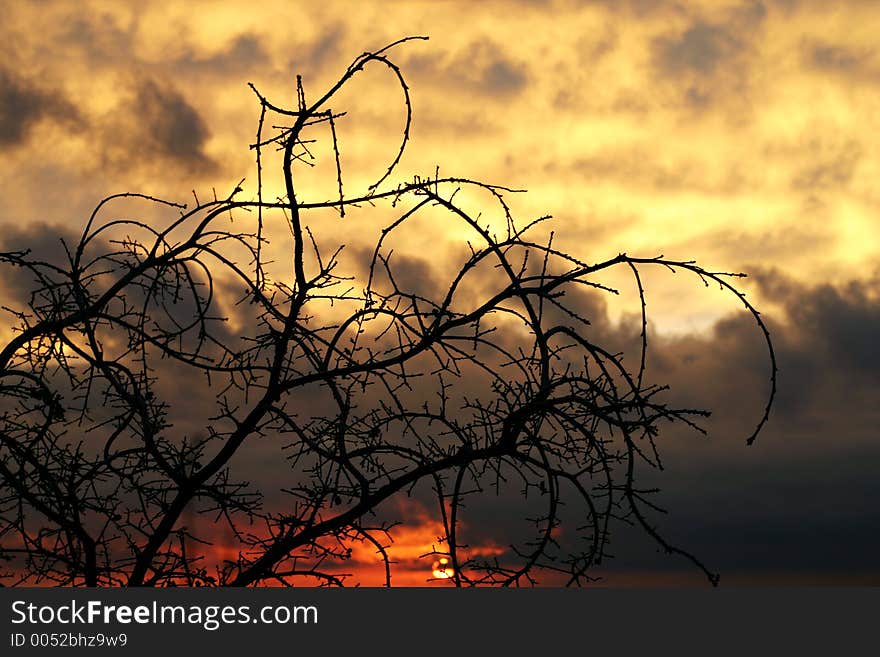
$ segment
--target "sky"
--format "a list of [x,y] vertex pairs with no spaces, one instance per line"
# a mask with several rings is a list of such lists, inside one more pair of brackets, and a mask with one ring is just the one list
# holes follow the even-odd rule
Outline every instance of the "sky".
[[[748,273],[741,285],[769,325],[779,360],[779,395],[767,429],[753,446],[744,445],[767,393],[767,363],[756,328],[733,297],[685,276],[658,270],[645,276],[652,343],[648,364],[653,377],[671,384],[676,399],[713,409],[708,438],[674,432],[664,447],[666,470],[656,476],[670,514],[662,519],[665,530],[733,583],[879,583],[880,506],[877,392],[880,381],[880,260],[880,159],[880,6],[860,1],[779,0],[775,2],[554,1],[266,2],[165,2],[1,2],[0,43],[0,241],[8,249],[80,230],[97,201],[111,193],[134,190],[179,201],[228,193],[243,177],[245,194],[254,190],[253,140],[260,107],[247,82],[280,104],[294,105],[294,76],[301,73],[308,98],[331,86],[354,57],[408,35],[429,35],[393,51],[411,91],[414,118],[408,149],[391,183],[441,173],[529,190],[510,198],[514,214],[525,219],[551,214],[555,245],[589,262],[620,253],[695,261],[710,269]],[[340,100],[339,140],[346,184],[356,189],[383,173],[405,118],[400,93],[387,73],[371,69]],[[693,570],[624,532],[607,581],[623,585],[697,583]],[[459,229],[438,223],[410,234],[397,247],[418,279],[444,280],[465,238]],[[400,583],[422,584],[432,569],[424,558],[438,530],[415,501],[396,510],[406,521],[398,538]],[[357,251],[371,245],[389,213],[329,219],[324,235]],[[627,330],[637,308],[630,293],[591,306],[594,329],[610,338]],[[332,198],[336,181],[326,149],[304,184],[310,199]],[[516,522],[518,499],[509,495],[474,513],[472,527]],[[366,584],[375,576],[374,555],[362,554],[351,563]],[[4,299],[23,300],[19,279],[3,278]],[[488,529],[478,542],[489,552],[502,549]],[[632,285],[612,276],[609,285]]]

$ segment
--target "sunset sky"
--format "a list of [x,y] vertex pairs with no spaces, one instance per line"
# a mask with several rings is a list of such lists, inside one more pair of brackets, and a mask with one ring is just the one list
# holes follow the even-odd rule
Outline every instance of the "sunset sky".
[[[767,395],[767,365],[759,334],[735,298],[693,278],[658,270],[645,276],[652,341],[648,366],[656,380],[670,383],[676,399],[713,409],[709,438],[674,431],[664,447],[666,470],[655,478],[670,513],[661,519],[668,535],[722,573],[722,583],[880,583],[880,433],[880,347],[880,46],[880,4],[866,1],[771,0],[755,2],[631,0],[461,1],[187,2],[144,0],[137,2],[1,2],[0,57],[0,247],[10,249],[80,231],[96,202],[112,192],[137,191],[183,202],[228,193],[244,177],[244,194],[254,194],[253,142],[260,108],[248,81],[279,105],[295,106],[294,74],[301,73],[307,98],[322,94],[357,55],[409,35],[429,35],[392,51],[411,89],[414,118],[409,147],[387,187],[436,172],[529,190],[509,198],[515,215],[524,220],[551,213],[555,245],[588,262],[624,253],[696,261],[708,269],[747,272],[741,285],[768,323],[779,357],[779,398],[766,431],[751,448],[744,445]],[[348,189],[358,190],[380,175],[394,153],[405,114],[393,77],[378,68],[366,71],[338,101],[341,159]],[[702,584],[699,573],[623,531],[605,573],[610,584]],[[430,552],[439,527],[415,500],[390,512],[404,520],[398,536],[399,584],[421,584],[431,575]],[[462,247],[463,232],[439,223],[397,246],[423,277],[442,281]],[[393,211],[387,207],[342,218],[328,216],[322,235],[355,251],[371,246]],[[517,517],[517,498],[501,496],[473,511],[474,548],[503,554],[506,525]],[[627,293],[594,306],[595,330],[613,334],[637,311],[628,277],[607,279]],[[316,170],[300,184],[306,201],[333,198],[336,182],[331,152],[319,149]],[[376,584],[373,554],[356,554],[350,570]],[[27,297],[0,279],[5,305]]]

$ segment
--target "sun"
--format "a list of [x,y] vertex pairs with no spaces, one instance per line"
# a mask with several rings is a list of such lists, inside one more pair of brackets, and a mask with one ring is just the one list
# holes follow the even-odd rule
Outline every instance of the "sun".
[[437,579],[448,579],[454,576],[454,571],[449,562],[449,559],[444,556],[433,562],[432,569],[433,577]]

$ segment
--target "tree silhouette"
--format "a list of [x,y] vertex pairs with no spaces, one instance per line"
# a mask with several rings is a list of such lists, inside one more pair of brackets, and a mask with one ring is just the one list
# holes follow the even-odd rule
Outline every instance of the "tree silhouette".
[[[661,466],[656,441],[662,422],[691,424],[706,411],[676,408],[663,401],[663,387],[646,383],[647,320],[640,271],[647,266],[686,271],[737,296],[766,338],[772,370],[768,403],[748,443],[753,441],[767,420],[775,389],[775,361],[767,329],[753,306],[729,281],[740,274],[709,271],[693,263],[622,254],[590,264],[531,237],[546,217],[523,224],[515,221],[504,198],[514,189],[436,174],[392,187],[387,184],[408,144],[412,111],[408,87],[389,53],[407,39],[358,57],[328,91],[311,102],[297,76],[295,109],[275,105],[252,86],[261,107],[256,139],[257,196],[246,201],[240,185],[228,196],[186,206],[134,193],[109,196],[96,207],[75,244],[63,239],[63,259],[46,258],[28,250],[0,253],[6,267],[19,268],[35,283],[26,308],[12,312],[16,333],[0,353],[0,554],[6,583],[109,586],[340,584],[353,542],[367,542],[383,557],[389,586],[394,569],[387,548],[395,527],[379,521],[375,510],[387,500],[430,487],[445,535],[438,537],[435,556],[443,574],[459,585],[534,583],[544,571],[577,586],[591,581],[590,571],[604,558],[616,520],[639,526],[665,551],[685,557],[717,584],[717,577],[697,557],[665,540],[651,519],[650,493],[637,487],[638,471]],[[353,195],[344,188],[334,100],[367,65],[387,68],[398,83],[406,115],[401,141],[379,179]],[[642,308],[639,354],[630,368],[620,353],[592,339],[583,292],[611,293],[595,275],[620,266],[632,272]],[[465,505],[505,485],[516,485],[525,503],[542,507],[530,520],[533,536],[498,557],[470,550],[461,530]],[[464,228],[471,236],[456,272],[441,289],[425,285],[389,247],[403,227],[424,216]],[[341,243],[326,244],[347,225],[339,218],[368,207],[396,214],[379,234],[357,277],[344,269]],[[334,198],[312,202],[297,188],[298,171],[313,164],[314,136],[321,129],[336,175]],[[244,452],[285,463],[287,475],[275,494],[237,474]],[[116,202],[136,197],[172,217],[157,228],[155,221],[103,217]],[[485,196],[506,226],[498,231],[456,199],[463,189]],[[231,537],[234,550],[210,569],[204,557],[219,527]],[[283,195],[265,199],[268,159],[278,156]],[[200,431],[184,431],[176,425],[207,408]]]

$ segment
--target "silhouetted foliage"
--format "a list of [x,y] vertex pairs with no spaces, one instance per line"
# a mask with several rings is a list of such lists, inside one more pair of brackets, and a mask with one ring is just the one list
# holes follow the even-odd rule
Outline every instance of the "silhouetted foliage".
[[[99,203],[75,244],[66,244],[62,263],[25,251],[0,253],[4,266],[23,269],[35,283],[27,308],[13,312],[16,334],[0,352],[0,553],[7,583],[78,585],[236,585],[317,583],[340,584],[353,541],[367,541],[384,557],[389,585],[394,569],[386,548],[395,528],[373,514],[384,501],[430,486],[444,533],[435,551],[456,584],[532,584],[543,570],[562,574],[570,584],[584,584],[604,556],[615,519],[639,526],[665,551],[684,556],[716,583],[718,578],[694,555],[666,541],[649,517],[653,504],[636,483],[641,469],[661,467],[656,438],[664,421],[693,424],[705,411],[675,408],[662,401],[663,388],[645,383],[647,323],[640,271],[649,266],[689,272],[738,296],[767,340],[773,374],[767,406],[748,442],[753,441],[767,420],[775,386],[775,362],[768,332],[758,313],[729,280],[742,275],[706,270],[694,263],[622,254],[591,264],[530,237],[546,217],[524,224],[514,219],[504,198],[514,189],[440,175],[388,187],[409,139],[411,107],[407,84],[389,54],[398,43],[359,56],[328,91],[312,102],[297,77],[295,109],[275,105],[255,89],[261,111],[254,150],[258,173],[256,198],[241,201],[242,188],[191,208],[137,193],[112,196]],[[402,138],[380,178],[355,195],[344,188],[334,100],[367,65],[385,67],[398,82],[406,114]],[[500,557],[471,552],[460,535],[464,505],[508,483],[544,509],[531,521],[534,537]],[[469,230],[468,249],[448,283],[436,290],[401,272],[388,246],[402,228],[427,213]],[[618,352],[592,341],[580,291],[615,292],[596,281],[597,273],[627,267],[636,281],[642,310],[641,353],[630,367]],[[354,207],[397,212],[380,234],[360,279],[340,266],[342,244],[326,244],[350,222]],[[336,197],[322,201],[305,200],[294,175],[313,159],[311,135],[321,128],[334,161]],[[275,497],[237,475],[237,458],[249,450],[272,462],[287,460],[288,475]],[[167,223],[103,217],[119,198],[146,200],[174,216]],[[455,198],[462,189],[483,193],[507,224],[498,234]],[[266,166],[276,149],[284,196],[264,199]],[[211,570],[203,558],[221,528],[235,547]],[[201,420],[202,432],[182,432],[176,419],[204,411],[206,395],[214,406]],[[564,510],[577,521],[557,540]],[[325,227],[312,233],[307,217]]]

